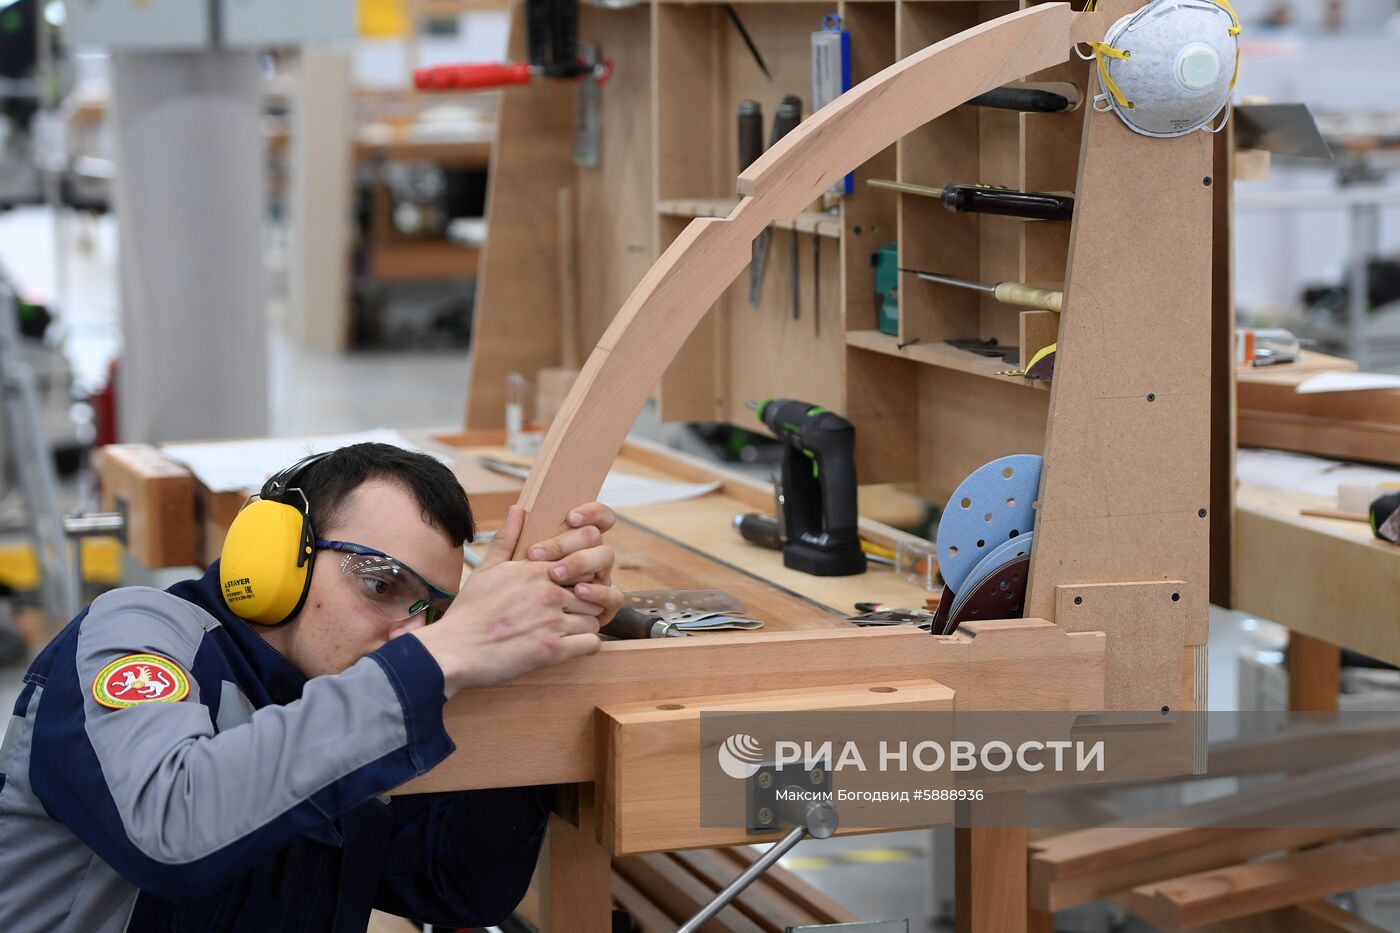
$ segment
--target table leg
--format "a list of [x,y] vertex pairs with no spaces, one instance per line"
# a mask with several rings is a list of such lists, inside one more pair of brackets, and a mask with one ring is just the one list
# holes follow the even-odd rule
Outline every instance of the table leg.
[[959,933],[982,933],[987,930],[1002,933],[1026,933],[1028,916],[1027,892],[1029,832],[1024,828],[974,828],[956,829],[956,928]]
[[578,827],[556,813],[550,816],[548,834],[544,844],[538,876],[539,885],[541,933],[610,933],[612,924],[611,859],[606,849],[597,842],[593,811],[591,807],[581,811]]
[[1295,632],[1290,632],[1288,653],[1289,705],[1291,710],[1329,712],[1338,710],[1340,666],[1340,648],[1328,642]]

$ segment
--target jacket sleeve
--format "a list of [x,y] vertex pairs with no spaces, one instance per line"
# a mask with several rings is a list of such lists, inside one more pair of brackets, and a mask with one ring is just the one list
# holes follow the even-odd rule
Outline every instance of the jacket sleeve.
[[310,679],[297,702],[258,709],[248,722],[218,733],[192,676],[189,695],[177,702],[146,702],[115,710],[96,701],[93,686],[105,666],[130,654],[157,654],[190,673],[205,642],[205,626],[218,624],[186,601],[154,589],[129,588],[100,596],[80,626],[71,662],[52,667],[34,723],[31,782],[44,807],[135,886],[175,903],[212,892],[311,829],[325,830],[331,818],[426,771],[454,750],[442,724],[443,682],[440,668],[416,638],[401,635],[340,674]]
[[394,829],[385,870],[382,874],[374,907],[391,913],[443,926],[476,928],[499,925],[520,903],[530,882],[547,824],[547,787],[499,789],[401,796],[393,799]]

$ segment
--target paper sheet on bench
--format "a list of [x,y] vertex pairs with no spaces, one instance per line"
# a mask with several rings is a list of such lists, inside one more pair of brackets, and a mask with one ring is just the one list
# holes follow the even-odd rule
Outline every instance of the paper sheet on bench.
[[1295,391],[1299,394],[1309,394],[1346,391],[1384,390],[1400,388],[1400,375],[1365,372],[1348,372],[1325,372],[1310,377],[1298,385]]
[[1236,453],[1236,474],[1240,482],[1335,498],[1340,484],[1374,485],[1400,481],[1400,470],[1363,464],[1344,462],[1278,450],[1241,448]]
[[[374,442],[389,444],[411,450],[419,450],[396,430],[378,429],[358,433],[237,441],[162,445],[161,450],[166,456],[190,469],[200,481],[213,492],[251,492],[260,488],[268,476],[308,455],[357,443]],[[705,495],[719,488],[720,483],[678,483],[610,471],[598,499],[617,509],[680,501]]]
[[256,492],[273,473],[311,454],[335,449],[357,443],[377,442],[412,450],[419,450],[396,430],[378,429],[356,433],[222,442],[168,444],[161,447],[162,453],[191,470],[199,481],[214,492]]

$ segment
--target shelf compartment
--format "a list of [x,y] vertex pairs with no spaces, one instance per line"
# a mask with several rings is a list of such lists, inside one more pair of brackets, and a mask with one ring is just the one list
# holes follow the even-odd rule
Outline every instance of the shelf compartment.
[[1012,367],[1003,360],[983,357],[970,351],[959,349],[941,341],[934,343],[916,343],[900,348],[898,338],[876,330],[847,331],[846,338],[848,346],[914,362],[992,379],[1010,386],[1021,386],[1040,391],[1049,391],[1050,382],[1042,380],[1030,380],[1001,375],[998,373]]

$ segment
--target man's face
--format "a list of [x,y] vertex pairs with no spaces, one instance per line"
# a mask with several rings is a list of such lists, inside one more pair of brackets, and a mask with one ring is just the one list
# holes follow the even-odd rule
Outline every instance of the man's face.
[[[318,549],[307,599],[301,612],[288,624],[264,631],[264,637],[308,677],[341,672],[394,637],[425,625],[424,613],[405,618],[381,611],[366,593],[367,580],[346,576],[341,570],[347,553]],[[396,482],[370,479],[355,490],[341,509],[341,517],[333,527],[314,529],[319,539],[347,542],[380,551],[413,569],[439,590],[457,592],[463,568],[462,555],[442,531],[425,522],[415,496]]]

